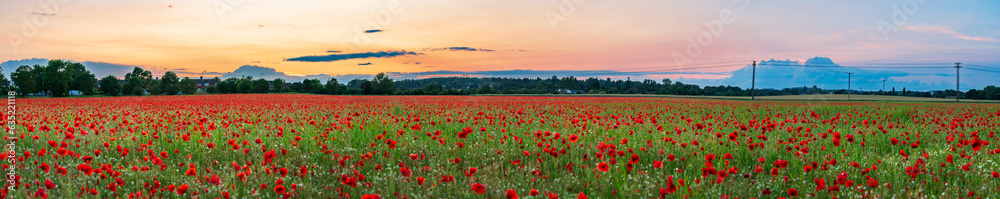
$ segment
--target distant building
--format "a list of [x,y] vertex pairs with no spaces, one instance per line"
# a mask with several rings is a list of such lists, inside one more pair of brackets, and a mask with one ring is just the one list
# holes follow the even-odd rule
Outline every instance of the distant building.
[[582,94],[583,92],[583,90],[579,90],[565,89],[557,89],[557,92],[563,94]]
[[200,92],[205,92],[205,88],[217,85],[219,81],[214,78],[208,79],[204,79],[203,76],[200,76],[198,80],[197,78],[195,81],[196,82],[196,86]]
[[[199,79],[192,79],[194,80],[196,84],[196,88],[197,88],[199,92],[205,92],[205,88],[217,85],[219,81],[213,78],[211,79],[204,79],[203,77],[199,77]],[[124,86],[126,82],[126,80],[122,79],[119,80],[120,85]],[[100,85],[96,85],[94,89],[98,89]],[[160,81],[157,79],[153,81]]]

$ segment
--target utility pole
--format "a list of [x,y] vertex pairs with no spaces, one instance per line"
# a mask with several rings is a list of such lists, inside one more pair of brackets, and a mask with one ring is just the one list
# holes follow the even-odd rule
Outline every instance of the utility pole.
[[882,90],[881,92],[884,97],[885,93],[884,95],[885,91],[884,93],[885,90],[885,85],[886,79],[883,78],[882,81],[883,81],[883,85]]
[[960,87],[959,81],[959,77],[960,77],[959,73],[959,69],[961,68],[960,64],[962,63],[958,62],[955,62],[956,66],[953,68],[956,68],[956,102],[959,102],[960,96],[959,85]]
[[847,92],[848,96],[848,100],[850,100],[850,95],[851,85],[850,80],[851,82],[851,75],[854,73],[850,72],[847,72],[847,73],[849,76],[849,80],[848,82],[849,84]]
[[755,96],[755,71],[756,65],[757,65],[755,60],[754,59],[752,66],[753,64],[752,81],[751,96],[751,100],[754,100]]

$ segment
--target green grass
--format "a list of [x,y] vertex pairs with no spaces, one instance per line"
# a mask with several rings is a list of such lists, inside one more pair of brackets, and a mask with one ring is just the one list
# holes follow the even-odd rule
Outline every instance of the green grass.
[[[269,95],[217,95],[104,98],[27,99],[19,101],[21,125],[35,127],[34,133],[20,127],[19,133],[27,138],[17,142],[20,149],[36,152],[44,148],[49,155],[28,157],[17,169],[26,182],[54,180],[59,188],[46,191],[55,198],[75,197],[81,187],[96,188],[101,193],[90,198],[126,197],[128,193],[151,190],[143,183],[187,184],[192,187],[187,196],[160,192],[156,197],[187,198],[196,189],[203,198],[216,198],[224,191],[236,198],[279,198],[272,190],[278,178],[297,185],[294,198],[337,198],[339,190],[355,198],[365,194],[378,194],[385,198],[502,198],[508,188],[525,197],[530,189],[554,193],[565,199],[582,192],[590,198],[655,198],[669,176],[687,181],[671,197],[716,198],[722,195],[764,198],[787,197],[786,189],[796,188],[802,196],[855,198],[866,194],[880,198],[897,197],[957,198],[973,191],[983,197],[1000,190],[990,172],[1000,170],[996,156],[987,152],[998,148],[994,143],[977,152],[956,143],[976,131],[984,141],[997,142],[989,133],[999,131],[1000,108],[992,104],[961,104],[852,102],[752,101],[657,98],[587,97],[573,98],[452,96],[347,96]],[[69,142],[68,150],[93,157],[93,150],[104,150],[91,165],[109,164],[119,169],[126,184],[113,193],[103,188],[114,179],[82,175],[75,166],[83,162],[77,157],[54,157],[47,141]],[[816,177],[832,183],[840,172],[846,172],[857,187],[842,187],[840,192],[813,191]],[[717,156],[712,166],[720,170],[735,167],[740,171],[713,185],[718,176],[701,177],[708,152]],[[614,144],[626,154],[607,172],[594,170],[598,162],[612,162],[607,150],[598,150],[600,144]],[[222,180],[221,186],[198,181],[204,176],[186,176],[183,164],[194,164],[200,175],[218,175]],[[149,152],[169,151],[165,171],[143,159]],[[77,125],[91,133],[66,141],[58,128]],[[37,167],[40,162],[68,167],[68,175],[41,172]],[[921,158],[927,170],[912,181],[903,170],[917,163]],[[354,176],[356,172],[367,177],[354,188],[340,184],[341,175]],[[834,146],[830,131],[854,135],[854,143],[843,139],[840,146]],[[921,140],[919,148],[910,148],[909,144],[891,145],[889,138]],[[834,158],[838,164],[804,173],[803,167],[816,161],[820,166]],[[232,167],[233,161],[254,171],[243,181]],[[766,174],[779,158],[790,163],[775,176]],[[264,147],[279,152],[272,163],[263,163]],[[485,195],[470,192],[470,183],[480,183],[488,187]],[[631,172],[626,169],[627,158],[633,153],[641,157]],[[289,168],[289,177],[265,173],[264,169]],[[865,186],[865,174],[881,181],[879,189]],[[414,171],[408,179],[399,174],[400,162]],[[475,131],[461,140],[456,134],[469,126]],[[16,194],[23,197],[37,190],[37,184],[30,189],[19,189]],[[114,149],[117,145],[132,150],[123,158]],[[226,141],[249,142],[234,151]],[[564,139],[572,133],[581,136],[578,143],[570,143]],[[948,153],[955,157],[955,163],[940,167]],[[480,170],[473,178],[463,175],[470,166]],[[302,165],[311,171],[305,177],[294,175]],[[440,183],[441,175],[453,175],[456,182]],[[535,132],[561,133],[561,137],[535,136]],[[544,152],[545,148],[567,152],[556,157]],[[151,171],[131,171],[131,166],[150,166]],[[809,154],[795,155],[797,147],[809,147]],[[389,149],[385,139],[398,140],[397,148]],[[410,160],[409,154],[424,154],[428,159]],[[439,132],[444,144],[426,135]],[[972,172],[960,169],[966,162],[974,165]],[[664,161],[664,168],[652,168],[653,161]],[[737,133],[739,142],[729,141],[728,133]],[[860,171],[874,165],[879,169],[867,174]],[[946,140],[961,133],[966,136],[950,143]],[[342,167],[338,161],[348,154],[351,158]],[[677,155],[677,161],[666,161],[667,153]],[[765,145],[750,151],[748,142]],[[767,197],[760,194],[765,188],[775,192]],[[414,181],[423,176],[427,182],[420,186]],[[898,154],[901,149],[911,155],[905,159]],[[727,161],[721,157],[728,152],[735,157]],[[740,125],[760,124],[743,131]],[[849,167],[849,162],[858,162],[862,168]],[[217,146],[210,150],[204,145],[210,141]],[[54,128],[47,132],[39,130],[42,125]],[[879,125],[896,127],[882,132]],[[695,129],[697,122],[708,126],[704,129]],[[277,136],[278,126],[284,129],[283,137]],[[575,165],[572,173],[564,167],[571,163]],[[752,172],[757,165],[765,170],[761,173]],[[958,157],[962,154],[973,154],[969,160]],[[118,130],[118,135],[109,134],[110,127]],[[462,159],[461,164],[447,161],[456,158]],[[180,138],[190,132],[189,142]],[[605,155],[603,160],[596,157],[599,151]],[[110,149],[99,145],[109,141]],[[864,121],[878,122],[865,127]],[[257,191],[262,183],[269,188]],[[411,129],[419,123],[421,130]]]

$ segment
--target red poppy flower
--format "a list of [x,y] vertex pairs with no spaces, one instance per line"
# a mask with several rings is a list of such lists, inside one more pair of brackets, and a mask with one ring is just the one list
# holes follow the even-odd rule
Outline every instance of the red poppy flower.
[[602,163],[598,163],[597,167],[600,171],[605,172],[609,171],[609,167],[607,163],[605,162],[600,162]]
[[55,184],[49,179],[46,179],[46,180],[44,184],[46,189],[53,189],[55,188]]
[[471,177],[476,173],[478,172],[478,169],[474,167],[470,167],[466,173],[465,172],[465,176],[470,177]]
[[93,174],[93,168],[89,165],[85,164],[81,164],[77,166],[78,170],[89,176]]
[[473,191],[478,194],[482,194],[485,193],[485,186],[481,184],[477,183],[475,183],[471,184],[472,187],[472,191]]
[[405,177],[410,177],[412,175],[412,171],[406,167],[401,167],[400,170],[401,174]]
[[49,196],[45,190],[41,188],[39,188],[34,194],[33,196],[37,198],[40,198],[47,199]]
[[506,198],[511,199],[518,199],[519,197],[517,193],[513,190],[510,189],[506,190]]
[[279,171],[279,175],[282,177],[286,177],[288,172],[288,169],[286,168],[279,168],[278,171]]
[[349,177],[345,174],[346,175],[342,175],[341,180],[342,184],[347,185],[352,187],[356,187],[358,184],[357,185],[357,180],[353,178]]
[[180,195],[184,195],[187,191],[189,188],[189,186],[185,184],[184,185],[180,185],[176,190],[176,193]]
[[441,181],[439,182],[445,183],[454,181],[454,177],[450,175],[443,175]]
[[820,191],[824,189],[826,189],[827,186],[825,180],[822,178],[818,178],[814,179],[814,181],[816,184],[817,185],[815,191]]
[[278,185],[274,187],[274,191],[278,194],[283,194],[286,190],[286,188],[282,185]]

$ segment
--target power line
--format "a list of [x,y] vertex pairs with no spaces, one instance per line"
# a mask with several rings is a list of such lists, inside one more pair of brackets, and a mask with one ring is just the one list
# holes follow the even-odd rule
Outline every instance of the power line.
[[993,69],[1000,69],[1000,67],[989,66],[977,65],[971,65],[967,64],[965,67],[971,66],[984,68]]
[[1000,73],[1000,71],[996,70],[983,69],[970,67],[968,66],[964,66],[962,67],[967,69],[979,71],[986,72],[996,73]]

